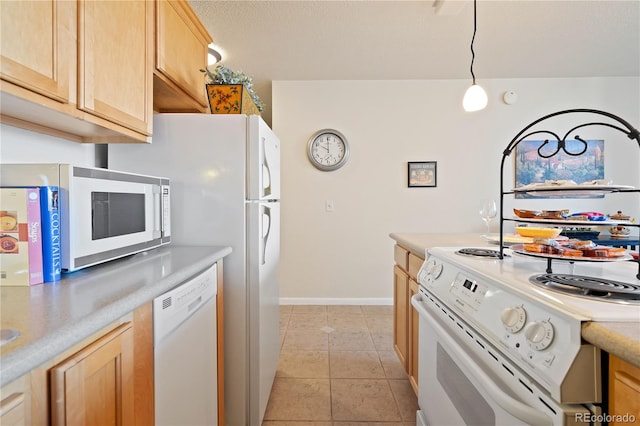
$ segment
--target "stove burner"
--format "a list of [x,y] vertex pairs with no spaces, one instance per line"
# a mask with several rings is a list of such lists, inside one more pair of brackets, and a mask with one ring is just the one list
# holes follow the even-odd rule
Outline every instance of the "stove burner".
[[455,252],[456,254],[475,257],[490,258],[499,258],[499,251],[490,249],[478,248],[462,248]]
[[529,281],[534,284],[556,291],[583,297],[617,300],[640,301],[640,285],[594,277],[576,275],[560,274],[540,274],[530,277]]

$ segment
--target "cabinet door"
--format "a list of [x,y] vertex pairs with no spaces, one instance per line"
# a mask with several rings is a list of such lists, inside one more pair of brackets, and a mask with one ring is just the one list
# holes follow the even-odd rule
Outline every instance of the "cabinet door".
[[134,425],[133,334],[132,324],[128,321],[51,369],[51,393],[52,425]]
[[95,116],[123,126],[145,135],[150,135],[152,123],[153,29],[153,2],[141,0],[127,1],[94,1],[78,0],[78,108]]
[[394,268],[394,348],[401,361],[406,371],[408,370],[408,328],[407,315],[409,288],[409,281],[408,274],[396,265]]
[[156,19],[156,56],[154,86],[154,109],[160,112],[206,112],[208,108],[208,102],[206,96],[204,73],[198,71],[207,65],[208,45],[212,39],[195,14],[187,1],[173,1],[159,0],[155,3],[157,8]]
[[609,414],[613,420],[609,425],[617,425],[628,424],[631,417],[636,420],[640,420],[640,368],[637,367],[611,354],[609,364]]
[[0,69],[2,79],[34,92],[64,103],[70,102],[70,73],[75,72],[75,2],[69,1],[41,0],[43,1],[0,1],[1,34],[0,39]]
[[409,283],[409,305],[408,309],[409,313],[409,329],[408,333],[409,337],[409,351],[408,370],[409,380],[416,394],[418,393],[418,336],[419,314],[411,304],[411,297],[418,293],[418,288],[419,284],[414,280],[410,278]]

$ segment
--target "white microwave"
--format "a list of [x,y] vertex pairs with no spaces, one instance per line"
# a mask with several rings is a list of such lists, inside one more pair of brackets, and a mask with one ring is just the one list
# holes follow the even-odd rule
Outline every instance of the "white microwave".
[[68,164],[1,164],[0,169],[2,186],[59,186],[58,202],[61,220],[60,228],[61,238],[61,261],[63,271],[73,271],[167,244],[171,241],[170,208],[170,180],[165,178],[122,172],[107,169],[76,166]]

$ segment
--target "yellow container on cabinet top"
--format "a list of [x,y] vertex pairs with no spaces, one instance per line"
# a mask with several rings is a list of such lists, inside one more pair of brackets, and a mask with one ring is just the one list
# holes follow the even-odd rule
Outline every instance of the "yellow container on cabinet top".
[[249,114],[260,115],[260,112],[246,89],[242,84],[207,84],[206,86],[210,109],[212,114]]

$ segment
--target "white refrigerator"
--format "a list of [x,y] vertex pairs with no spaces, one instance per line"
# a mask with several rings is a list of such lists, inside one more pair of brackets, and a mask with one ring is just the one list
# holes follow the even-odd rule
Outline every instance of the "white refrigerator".
[[152,143],[148,145],[112,144],[108,145],[108,165],[110,169],[162,176],[171,179],[171,211],[172,245],[223,245],[232,247],[232,252],[223,262],[225,423],[232,426],[261,425],[277,367],[280,347],[279,326],[279,288],[277,279],[280,245],[280,141],[264,121],[257,115],[157,114],[154,118]]

